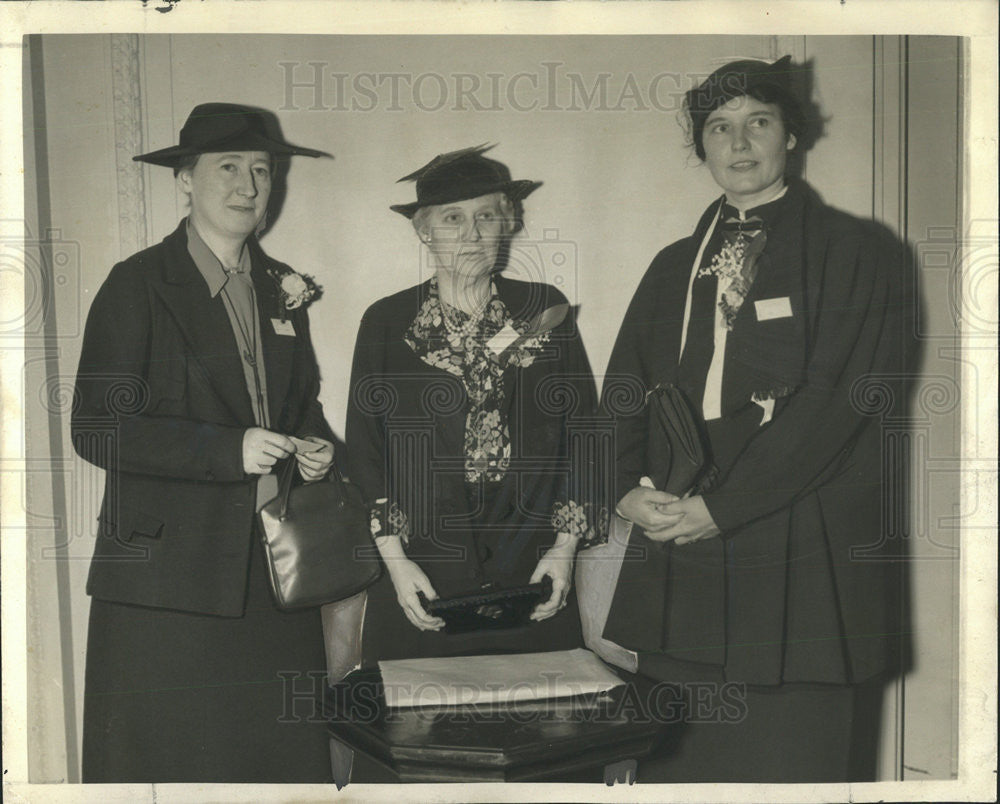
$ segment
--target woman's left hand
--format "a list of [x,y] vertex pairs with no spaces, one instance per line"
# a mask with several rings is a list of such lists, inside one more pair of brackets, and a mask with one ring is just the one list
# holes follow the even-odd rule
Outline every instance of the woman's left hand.
[[657,531],[646,532],[647,537],[660,542],[672,541],[679,546],[719,535],[720,531],[705,504],[702,496],[693,496],[662,505],[660,510],[665,514],[682,514],[681,518],[674,524]]
[[298,450],[295,454],[299,472],[303,479],[308,482],[319,480],[325,476],[333,462],[334,452],[334,443],[315,436],[309,436],[304,439],[295,439],[299,441],[305,441],[320,445],[320,448],[309,451]]
[[530,579],[530,583],[541,582],[546,575],[552,580],[552,592],[549,599],[537,605],[529,618],[534,621],[540,621],[553,616],[565,606],[572,584],[572,578],[576,549],[576,540],[567,534],[558,534],[556,541],[542,557]]

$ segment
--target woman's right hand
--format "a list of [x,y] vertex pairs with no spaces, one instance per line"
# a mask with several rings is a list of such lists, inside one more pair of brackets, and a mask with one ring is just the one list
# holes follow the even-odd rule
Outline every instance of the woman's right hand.
[[648,536],[655,539],[655,533],[677,523],[684,515],[665,513],[661,507],[680,498],[672,494],[643,486],[637,486],[627,493],[619,503],[616,510],[619,516],[636,524],[643,528]]
[[242,457],[244,472],[248,474],[269,474],[277,461],[286,458],[296,451],[294,443],[285,435],[257,427],[246,429],[243,437],[242,448]]
[[415,562],[405,556],[398,536],[386,536],[376,539],[376,545],[380,552],[396,592],[399,604],[407,618],[414,626],[421,630],[440,630],[445,624],[443,619],[428,614],[421,604],[419,595],[421,591],[428,600],[436,599],[437,594],[425,573]]

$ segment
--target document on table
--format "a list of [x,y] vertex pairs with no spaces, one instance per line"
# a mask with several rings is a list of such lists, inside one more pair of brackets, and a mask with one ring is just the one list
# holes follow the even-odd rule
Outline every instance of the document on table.
[[479,704],[500,704],[601,693],[625,683],[595,655],[584,648],[565,651],[384,661],[379,662],[386,702],[389,707],[445,706]]

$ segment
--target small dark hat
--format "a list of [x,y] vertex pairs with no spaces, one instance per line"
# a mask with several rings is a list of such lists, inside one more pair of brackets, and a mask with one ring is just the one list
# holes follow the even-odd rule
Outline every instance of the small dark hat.
[[268,133],[266,115],[260,110],[241,105],[225,103],[208,103],[195,106],[180,132],[179,145],[132,157],[134,161],[141,161],[168,167],[175,167],[187,158],[199,154],[226,151],[264,151],[276,156],[300,155],[313,157],[331,156],[325,152],[293,145],[284,141],[279,131],[275,137]]
[[788,91],[790,87],[790,74],[791,56],[787,55],[772,63],[750,59],[734,61],[719,68],[697,87],[686,93],[686,109],[693,116],[710,112],[732,99],[745,95],[753,88],[766,84]]
[[542,182],[527,180],[512,180],[510,170],[502,163],[481,155],[496,146],[484,144],[439,155],[421,168],[397,181],[416,181],[417,202],[393,205],[389,208],[411,219],[419,208],[475,198],[498,192],[505,193],[512,202],[523,199],[540,186]]

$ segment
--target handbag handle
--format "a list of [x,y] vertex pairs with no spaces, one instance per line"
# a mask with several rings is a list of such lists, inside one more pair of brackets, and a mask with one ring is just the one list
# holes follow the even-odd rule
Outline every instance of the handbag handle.
[[[286,461],[279,477],[279,487],[278,498],[280,502],[278,514],[278,519],[284,521],[290,516],[289,511],[290,498],[295,472],[296,461],[292,455]],[[334,460],[329,467],[329,476],[336,485],[339,493],[338,507],[343,508],[345,504],[346,492],[344,480]]]

